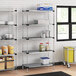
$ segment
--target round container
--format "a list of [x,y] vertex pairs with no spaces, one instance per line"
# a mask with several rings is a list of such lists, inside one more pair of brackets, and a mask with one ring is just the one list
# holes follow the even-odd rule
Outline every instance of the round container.
[[5,34],[5,37],[8,38],[9,38],[9,34]]
[[13,36],[12,34],[9,34],[9,37],[10,39],[14,37]]
[[46,36],[46,34],[42,32],[41,34],[41,38],[45,38]]
[[5,34],[5,36],[8,40],[9,37],[10,39],[14,37],[13,36],[12,34]]
[[48,51],[49,49],[49,42],[46,42],[45,51]]
[[51,31],[47,30],[44,32],[46,33],[46,37],[49,38],[50,36],[50,32]]
[[45,50],[45,48],[43,44],[44,43],[40,43],[39,47],[40,51],[41,52]]
[[8,53],[10,54],[14,54],[14,47],[10,45],[8,45]]
[[2,48],[2,51],[3,55],[8,55],[8,48],[9,47],[5,46],[0,47]]

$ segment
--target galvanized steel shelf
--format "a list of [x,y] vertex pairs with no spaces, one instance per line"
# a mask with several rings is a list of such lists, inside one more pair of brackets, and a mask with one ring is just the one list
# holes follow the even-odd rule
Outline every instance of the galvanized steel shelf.
[[[22,24],[22,26],[26,26],[33,27],[47,27],[49,25],[43,24],[45,25],[41,24]],[[50,25],[54,25],[52,24],[50,23]]]
[[10,56],[14,56],[14,54],[9,54],[7,55],[0,55],[0,57],[5,57]]
[[[8,27],[8,34],[12,34],[13,35],[13,38],[2,38],[0,37],[0,41],[3,41],[3,40],[17,40],[17,31],[14,33],[14,28],[15,28],[15,30],[17,30],[17,27],[14,27],[14,26],[17,26],[17,10],[11,9],[8,8],[8,9],[5,9],[4,8],[2,9],[0,8],[0,13],[2,13],[6,15],[5,18],[6,18],[6,22],[4,18],[3,20],[0,21],[3,21],[3,23],[0,23],[0,25],[1,27],[4,28],[4,27],[6,28],[5,26],[7,26]],[[10,62],[10,61],[14,61],[14,60],[11,60],[9,61],[9,60],[6,61],[6,57],[13,56],[17,55],[17,53],[14,53],[14,54],[8,54],[8,55],[0,55],[0,57],[5,57],[5,61],[0,61],[1,64],[2,62]],[[10,69],[4,69],[4,70],[0,70],[1,73],[2,71],[10,71],[15,69],[15,67],[14,68],[10,68]],[[12,15],[10,17],[8,17],[9,15]],[[8,22],[12,22],[12,23],[8,23]],[[12,31],[10,30],[11,27]],[[7,15],[8,15],[8,16]],[[3,26],[3,27],[2,26]],[[4,31],[4,30],[3,31]],[[16,35],[15,34],[16,34]],[[8,43],[9,43],[9,42]]]
[[44,64],[37,63],[33,63],[31,64],[24,64],[23,63],[24,67],[28,68],[32,68],[41,67],[46,67],[53,66],[53,63],[42,65]]
[[44,37],[46,38],[38,37],[22,37],[22,39],[27,39],[25,40],[34,39],[51,39],[49,38],[54,39],[54,37]]
[[[29,21],[28,21],[28,15],[29,15],[29,13],[34,13],[35,14],[35,13],[47,13],[48,15],[49,16],[49,13],[54,13],[54,10],[53,11],[39,11],[39,10],[22,10],[22,26],[26,26],[27,27],[27,31],[28,29],[31,26],[31,27],[34,26],[35,27],[35,26],[42,27],[43,26],[44,27],[44,25],[47,27],[48,27],[48,30],[49,30],[49,26],[53,26],[53,29],[55,29],[53,25],[56,25],[54,24],[54,19],[53,19],[53,23],[51,23],[49,22],[49,24],[47,24],[47,26],[46,26],[46,24],[29,24]],[[49,53],[49,52],[55,52],[54,49],[53,50],[47,50],[46,52],[45,50],[43,52],[39,52],[39,50],[29,50],[27,49],[27,50],[24,50],[22,49],[22,67],[24,69],[25,66],[26,68],[34,68],[34,67],[46,67],[46,66],[53,66],[53,64],[54,62],[50,63],[51,64],[43,65],[41,63],[33,63],[33,64],[30,64],[28,63],[28,64],[25,64],[23,63],[23,54],[28,54],[29,55],[29,54],[35,54],[35,53]],[[26,39],[26,40],[35,39],[36,40],[36,39],[48,39],[49,40],[49,39],[53,39],[54,40],[55,39],[55,36],[51,36],[47,38],[42,38],[42,37],[30,37],[28,36],[28,32],[27,32],[27,37],[25,37],[22,35],[22,39]],[[23,23],[23,18],[25,13],[27,14],[27,23]],[[48,17],[48,20],[49,20],[49,17]],[[54,46],[54,43],[53,43],[53,46]],[[54,34],[54,31],[53,31]],[[54,14],[53,15],[54,16]],[[28,26],[30,26],[28,27]],[[27,42],[29,42],[27,41]],[[54,17],[53,18],[54,18]],[[38,25],[39,25],[39,26]],[[23,29],[22,29],[23,30]],[[28,45],[28,44],[27,44]],[[22,45],[23,46],[23,45]]]
[[0,24],[0,26],[17,26],[17,24]]
[[37,10],[22,10],[23,13],[29,12],[32,13],[43,13],[54,12],[54,9],[53,11],[49,11]]
[[11,39],[0,39],[1,40],[18,40],[13,38]]
[[45,53],[52,52],[56,52],[53,50],[46,50],[48,51],[44,50],[40,52],[39,50],[24,50],[26,51],[22,51],[22,53],[30,54],[35,53]]
[[14,54],[2,55],[0,55],[0,57],[4,57],[11,56],[17,55],[17,53],[14,53]]

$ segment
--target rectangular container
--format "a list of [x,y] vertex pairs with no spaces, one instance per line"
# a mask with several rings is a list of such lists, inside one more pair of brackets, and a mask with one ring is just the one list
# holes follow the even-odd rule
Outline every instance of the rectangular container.
[[53,7],[38,7],[37,10],[46,11],[53,11]]
[[66,62],[73,63],[74,61],[74,48],[70,47],[64,47],[64,57]]
[[8,48],[9,47],[5,46],[0,47],[2,48],[2,51],[3,55],[8,55]]
[[40,60],[41,60],[41,64],[46,65],[44,64],[49,64],[50,62],[50,58],[46,57],[41,57]]
[[2,55],[2,49],[0,49],[0,55]]
[[14,54],[14,47],[10,45],[8,45],[8,53],[10,54]]
[[10,56],[6,57],[6,60],[14,60],[14,57],[13,56]]
[[14,61],[8,61],[10,62],[6,62],[6,69],[13,69],[14,67]]
[[4,70],[5,68],[5,63],[3,62],[1,63],[0,64],[0,70]]
[[5,60],[5,58],[4,57],[0,57],[0,62],[6,61]]

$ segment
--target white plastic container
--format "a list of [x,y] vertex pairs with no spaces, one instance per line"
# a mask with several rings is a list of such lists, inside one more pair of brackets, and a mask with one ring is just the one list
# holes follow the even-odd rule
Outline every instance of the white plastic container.
[[41,38],[45,38],[46,36],[46,35],[43,31],[41,34]]
[[50,30],[46,30],[45,33],[47,38],[51,37],[50,36]]
[[13,38],[13,35],[11,34],[5,34],[6,39],[7,38],[11,38],[9,39]]
[[44,64],[49,64],[50,62],[50,58],[46,57],[42,57],[40,58],[41,64],[46,65]]

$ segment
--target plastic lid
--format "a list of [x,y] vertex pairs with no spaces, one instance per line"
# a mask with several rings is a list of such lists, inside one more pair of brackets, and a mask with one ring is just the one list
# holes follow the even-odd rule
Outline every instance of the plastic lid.
[[51,59],[48,57],[41,57],[41,59]]
[[46,44],[49,44],[49,42],[46,42]]
[[39,43],[42,44],[44,43]]

